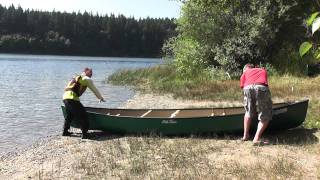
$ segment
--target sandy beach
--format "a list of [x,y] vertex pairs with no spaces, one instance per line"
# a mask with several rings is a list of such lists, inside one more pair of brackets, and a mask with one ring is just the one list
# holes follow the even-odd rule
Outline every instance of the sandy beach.
[[[254,147],[250,141],[244,142],[238,140],[240,136],[193,137],[173,137],[141,136],[121,136],[100,132],[91,132],[95,137],[89,140],[81,140],[79,130],[71,129],[74,133],[71,137],[53,136],[38,142],[29,148],[6,154],[0,158],[0,179],[218,179],[222,178],[231,179],[255,178],[262,179],[316,179],[320,178],[320,146],[319,142],[320,132],[316,130],[297,129],[275,134],[267,134],[266,137],[272,141],[273,145]],[[172,108],[241,106],[243,102],[219,102],[184,100],[174,99],[171,95],[137,94],[120,107],[125,108]]]

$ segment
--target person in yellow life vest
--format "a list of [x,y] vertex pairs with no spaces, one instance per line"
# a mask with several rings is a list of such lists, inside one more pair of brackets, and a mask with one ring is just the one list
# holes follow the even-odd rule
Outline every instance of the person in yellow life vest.
[[103,98],[98,90],[95,86],[91,78],[92,76],[92,69],[90,68],[85,68],[82,74],[75,77],[68,83],[65,89],[65,91],[63,95],[63,103],[65,104],[66,112],[66,116],[64,124],[62,136],[68,136],[72,134],[69,132],[70,126],[72,119],[78,120],[81,127],[82,135],[82,139],[86,139],[88,138],[88,134],[87,134],[89,126],[88,118],[84,107],[81,103],[80,100],[80,96],[86,91],[87,87],[91,90],[100,101],[105,102],[104,98]]

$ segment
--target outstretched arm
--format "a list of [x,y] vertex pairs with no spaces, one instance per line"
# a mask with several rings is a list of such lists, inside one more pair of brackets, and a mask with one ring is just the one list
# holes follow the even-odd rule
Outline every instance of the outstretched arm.
[[87,84],[88,88],[92,91],[99,100],[104,102],[105,101],[104,99],[94,84],[92,80],[93,79],[87,78],[89,79],[85,79],[87,80]]

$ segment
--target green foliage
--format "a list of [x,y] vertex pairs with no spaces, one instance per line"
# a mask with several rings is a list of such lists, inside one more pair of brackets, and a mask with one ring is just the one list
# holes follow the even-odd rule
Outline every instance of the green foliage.
[[264,65],[260,65],[260,67],[263,67],[267,70],[269,78],[271,76],[279,76],[279,72],[274,66],[269,63],[268,63]]
[[[187,72],[186,68],[190,67],[192,72],[198,68],[218,67],[232,75],[239,74],[243,65],[249,62],[254,64],[267,63],[272,63],[283,60],[278,58],[282,51],[286,51],[299,44],[299,40],[303,37],[303,28],[301,28],[302,17],[311,10],[311,2],[302,0],[257,0],[253,1],[215,0],[208,1],[196,0],[183,1],[182,11],[182,15],[177,21],[178,25],[177,29],[180,35],[176,39],[172,46],[172,51],[177,62],[177,67],[183,69],[182,73]],[[189,52],[190,48],[194,48],[193,52]],[[187,52],[192,55],[184,55]],[[295,37],[291,37],[294,33]]]
[[277,70],[277,74],[290,74],[298,76],[303,76],[307,75],[307,66],[308,64],[313,62],[313,59],[309,57],[302,61],[300,56],[296,49],[296,47],[291,46],[287,46],[279,49],[279,51],[276,56],[270,64],[272,64],[272,67],[276,69]]
[[320,128],[320,114],[317,112],[319,112],[320,104],[320,100],[311,100],[309,104],[307,117],[307,121],[304,122],[304,127],[309,128]]
[[180,77],[189,78],[187,77],[192,76],[199,75],[204,69],[205,65],[204,54],[203,49],[198,42],[191,39],[184,39],[179,36],[175,41],[174,47],[174,53],[176,54],[175,58],[177,70],[179,73]]
[[312,24],[312,34],[314,34],[320,27],[320,18],[318,17],[315,19],[314,20]]
[[319,32],[320,24],[320,17],[318,17],[318,16],[320,12],[315,12],[308,18],[306,22],[307,28],[311,26],[312,26],[311,32],[312,30],[312,35],[310,36],[310,40],[302,43],[300,46],[299,51],[301,57],[304,57],[308,52],[312,51],[311,53],[315,59],[320,59],[320,47],[317,43],[318,40],[316,39],[318,38],[316,34],[315,34],[318,30]]
[[307,26],[311,26],[314,20],[319,14],[319,12],[316,12],[314,13],[308,18],[306,24],[307,22]]
[[303,42],[305,43],[302,43],[299,49],[300,56],[303,57],[312,47],[312,43],[308,42]]
[[82,13],[50,12],[43,12],[35,10],[24,10],[20,7],[16,8],[13,5],[7,8],[0,5],[0,37],[1,41],[0,52],[19,53],[65,54],[76,55],[113,56],[155,57],[160,56],[162,46],[164,41],[175,34],[175,28],[174,19],[170,19],[166,18],[162,19],[155,18],[135,19],[131,17],[128,18],[122,15],[116,16],[112,14],[103,16],[95,15],[86,12]]

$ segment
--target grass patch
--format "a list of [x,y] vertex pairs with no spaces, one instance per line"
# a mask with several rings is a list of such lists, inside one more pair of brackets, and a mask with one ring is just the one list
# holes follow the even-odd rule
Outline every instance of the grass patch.
[[195,76],[194,79],[183,79],[179,78],[174,68],[174,67],[163,65],[154,67],[141,69],[129,70],[122,70],[115,73],[108,77],[108,82],[117,85],[126,85],[135,86],[138,90],[155,92],[156,93],[172,93],[176,97],[180,97],[188,99],[221,99],[219,100],[228,99],[239,99],[238,97],[242,94],[239,90],[237,81],[233,80],[220,81],[216,80],[210,80],[211,78],[207,76]]
[[[202,77],[195,75],[193,79],[181,79],[177,74],[173,66],[162,65],[160,66],[131,70],[121,70],[108,77],[108,82],[118,85],[129,85],[134,86],[140,90],[145,90],[157,93],[171,93],[180,98],[193,99],[234,100],[242,100],[242,92],[239,86],[239,79],[231,80],[226,80],[212,79],[208,76]],[[317,98],[320,88],[318,84],[320,83],[320,76],[312,78],[310,77],[298,77],[287,75],[281,76],[273,76],[269,77],[269,84],[273,97],[285,99],[308,98]]]
[[[108,146],[102,145],[89,152],[84,156],[79,154],[78,160],[74,166],[73,173],[75,178],[86,179],[116,178],[123,179],[291,179],[302,178],[305,172],[302,164],[297,162],[289,157],[288,154],[282,153],[271,155],[265,154],[271,151],[257,148],[250,145],[240,144],[241,151],[234,147],[234,143],[229,143],[224,140],[214,139],[204,139],[197,137],[183,138],[185,137],[167,138],[158,138],[144,136],[140,137],[127,137],[121,141],[121,144],[116,143],[114,139]],[[115,151],[124,145],[128,146],[120,153]],[[293,147],[291,151],[294,152],[301,149]],[[257,153],[251,153],[246,151],[251,151]],[[42,173],[41,177],[46,177]]]

